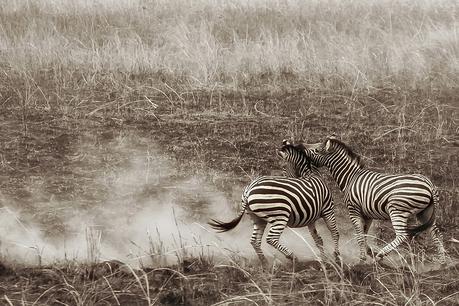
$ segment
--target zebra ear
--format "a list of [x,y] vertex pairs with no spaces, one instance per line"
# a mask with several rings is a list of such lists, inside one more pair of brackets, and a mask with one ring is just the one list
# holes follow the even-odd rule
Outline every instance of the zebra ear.
[[292,141],[291,143],[288,139],[284,139],[282,142],[282,145],[285,145],[283,146],[288,145],[292,145]]
[[327,151],[328,153],[331,146],[331,140],[329,139],[327,139],[325,145],[324,150],[325,148],[326,153]]
[[331,134],[331,135],[326,138],[328,139],[338,139],[336,134],[335,133]]

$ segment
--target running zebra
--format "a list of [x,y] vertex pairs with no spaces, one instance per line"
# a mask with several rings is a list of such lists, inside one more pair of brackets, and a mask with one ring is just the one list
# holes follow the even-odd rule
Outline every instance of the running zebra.
[[[376,260],[379,260],[409,238],[423,231],[428,229],[438,252],[440,262],[445,264],[445,251],[442,241],[442,236],[435,223],[435,210],[438,205],[439,198],[437,189],[429,179],[424,176],[416,174],[384,174],[366,169],[359,156],[355,153],[344,143],[332,136],[327,138],[324,143],[309,145],[304,145],[307,160],[311,160],[318,167],[324,166],[328,168],[344,195],[350,218],[356,233],[360,251],[360,260],[365,262],[367,252],[370,256],[372,253],[366,242],[366,235],[371,225],[373,219],[390,220],[395,232],[395,239],[382,248],[376,255]],[[408,218],[415,215],[422,224],[413,228],[408,226]]]
[[230,222],[224,222],[213,219],[209,222],[212,228],[221,232],[229,231],[237,226],[246,210],[253,222],[253,231],[250,242],[263,265],[267,263],[261,248],[262,237],[267,225],[269,229],[266,239],[267,243],[276,248],[290,260],[296,259],[291,250],[279,242],[280,237],[287,226],[294,228],[307,226],[322,257],[324,257],[323,242],[316,229],[315,221],[322,217],[331,233],[334,245],[334,259],[339,260],[339,252],[338,245],[339,235],[336,225],[332,196],[328,188],[323,182],[317,169],[312,167],[303,150],[297,148],[285,141],[281,149],[277,150],[277,155],[287,161],[285,174],[292,177],[270,176],[261,176],[252,181],[244,190],[241,201],[242,208],[238,216]]

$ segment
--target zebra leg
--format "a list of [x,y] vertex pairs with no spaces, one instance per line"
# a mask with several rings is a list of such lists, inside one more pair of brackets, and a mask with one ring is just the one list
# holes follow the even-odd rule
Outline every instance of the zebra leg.
[[[443,245],[443,240],[442,235],[437,226],[436,225],[436,221],[434,221],[432,225],[428,230],[431,237],[437,249],[438,257],[439,255],[439,260],[441,264],[445,264],[446,260],[446,251]],[[427,213],[425,209],[425,213],[421,212],[421,213],[417,215],[418,220],[424,223],[428,221],[429,217],[429,216],[425,214]]]
[[389,243],[378,252],[376,256],[376,260],[379,260],[390,252],[397,248],[400,244],[408,240],[409,236],[407,230],[407,225],[410,214],[409,212],[399,211],[393,209],[389,211],[389,213],[391,222],[395,232],[396,237]]
[[323,216],[323,218],[327,227],[331,234],[334,246],[334,256],[336,261],[339,261],[340,252],[339,251],[339,232],[337,229],[335,216],[333,212]]
[[446,262],[446,251],[443,245],[443,238],[441,233],[436,225],[435,221],[431,227],[430,226],[429,233],[435,245],[436,246],[440,264],[445,264]]
[[279,242],[281,234],[282,234],[287,224],[287,220],[274,220],[269,222],[270,226],[266,239],[267,243],[274,247],[287,257],[289,259],[293,261],[295,260],[295,258],[292,251],[285,246],[281,244]]
[[[437,248],[437,251],[439,255],[439,261],[443,267],[446,263],[446,251],[443,245],[443,238],[441,233],[436,225],[436,221],[434,220],[433,224],[429,230],[429,232]],[[433,190],[433,194],[434,208],[438,207],[439,201],[439,197],[438,188],[434,188]],[[432,213],[434,213],[434,209]]]
[[366,240],[364,235],[363,224],[363,217],[362,217],[360,212],[356,210],[353,210],[349,209],[349,215],[351,222],[353,225],[357,239],[360,251],[360,262],[365,262],[366,258]]
[[371,248],[371,247],[368,246],[367,239],[367,235],[373,221],[373,219],[364,219],[363,230],[364,232],[364,236],[366,248],[366,252],[369,256],[373,256],[373,252]]
[[313,223],[307,226],[311,235],[316,245],[320,252],[320,256],[321,258],[325,258],[324,250],[323,245],[323,241],[322,239],[317,232],[315,225],[315,223]]
[[262,265],[266,265],[267,261],[262,251],[261,247],[262,237],[266,227],[266,222],[253,215],[251,215],[251,216],[253,223],[253,232],[250,241],[258,257],[262,264]]

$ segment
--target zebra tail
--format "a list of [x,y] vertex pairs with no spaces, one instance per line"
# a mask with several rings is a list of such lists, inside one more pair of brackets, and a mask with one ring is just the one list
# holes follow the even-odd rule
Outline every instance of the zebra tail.
[[224,222],[219,220],[214,219],[210,219],[208,223],[213,229],[219,232],[224,232],[229,231],[233,229],[238,225],[242,218],[244,214],[246,207],[246,202],[243,201],[242,206],[241,212],[240,213],[237,217],[232,220],[228,222]]
[[436,188],[434,188],[433,192],[433,196],[432,200],[428,206],[426,207],[424,211],[428,209],[432,209],[431,213],[430,214],[429,220],[423,224],[419,225],[420,226],[412,227],[407,229],[409,234],[414,237],[431,227],[435,221],[435,209],[438,204],[439,199],[438,192]]

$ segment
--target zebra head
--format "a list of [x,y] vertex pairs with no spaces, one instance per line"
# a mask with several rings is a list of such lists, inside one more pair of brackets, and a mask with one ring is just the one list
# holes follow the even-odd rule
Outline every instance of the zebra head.
[[313,144],[303,144],[304,150],[306,155],[317,167],[321,167],[325,165],[329,166],[333,163],[342,161],[343,160],[349,160],[356,163],[359,167],[363,167],[363,164],[361,160],[359,155],[354,152],[351,148],[333,135],[326,137],[324,142]]
[[293,177],[298,177],[296,178],[307,176],[313,174],[319,174],[318,169],[311,163],[311,159],[305,154],[304,147],[302,144],[295,145],[291,142],[287,140],[284,140],[281,148],[276,151],[278,156],[288,163],[287,164],[284,170],[286,176]]

